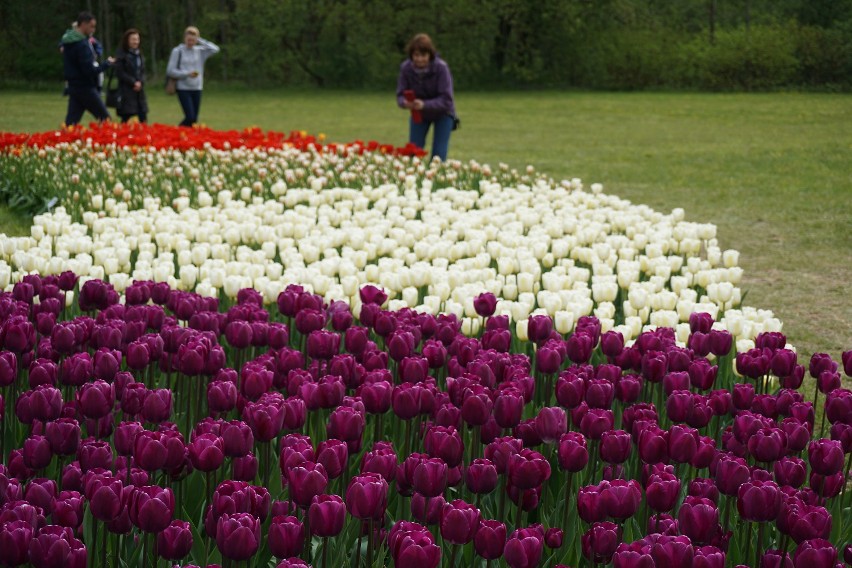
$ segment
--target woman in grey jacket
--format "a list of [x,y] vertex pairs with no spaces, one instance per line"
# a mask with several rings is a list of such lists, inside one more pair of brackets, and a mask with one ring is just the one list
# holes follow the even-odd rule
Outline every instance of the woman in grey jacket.
[[177,79],[176,90],[185,117],[179,126],[191,126],[197,122],[201,101],[201,96],[203,85],[204,64],[209,57],[219,52],[220,48],[213,43],[200,37],[198,28],[191,26],[186,28],[184,35],[184,43],[177,46],[172,50],[167,68],[167,76]]

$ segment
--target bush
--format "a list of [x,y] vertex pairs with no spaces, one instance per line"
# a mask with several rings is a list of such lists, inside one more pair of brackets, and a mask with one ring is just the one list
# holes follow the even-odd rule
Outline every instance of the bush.
[[850,72],[852,72],[852,36],[839,29],[828,29],[812,26],[803,26],[797,30],[796,43],[796,56],[800,64],[798,80],[802,84],[808,86],[841,85],[850,85]]
[[777,27],[753,26],[749,29],[743,28],[717,31],[714,44],[709,43],[707,36],[695,37],[681,49],[677,75],[680,85],[716,90],[763,90],[788,85],[797,75],[799,64],[795,54],[796,44],[794,26]]

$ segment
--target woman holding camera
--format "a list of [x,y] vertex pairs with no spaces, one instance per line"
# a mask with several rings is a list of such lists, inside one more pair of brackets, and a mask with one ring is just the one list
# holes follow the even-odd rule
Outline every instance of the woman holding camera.
[[167,68],[167,76],[177,80],[176,90],[184,115],[184,119],[179,126],[191,126],[197,122],[200,108],[203,84],[204,64],[209,57],[219,52],[220,48],[213,43],[200,37],[199,29],[194,26],[188,26],[184,33],[184,43],[177,46],[172,50]]
[[454,103],[453,80],[448,65],[437,54],[431,39],[428,35],[422,33],[414,36],[406,48],[408,58],[401,65],[398,79],[397,94],[398,107],[412,111],[409,121],[410,132],[409,141],[424,149],[428,131],[433,125],[432,157],[438,156],[442,161],[446,161],[451,131],[456,128],[457,122]]

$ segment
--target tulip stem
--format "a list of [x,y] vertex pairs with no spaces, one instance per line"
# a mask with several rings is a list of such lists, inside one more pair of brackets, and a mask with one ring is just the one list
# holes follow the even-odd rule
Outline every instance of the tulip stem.
[[519,493],[518,502],[518,506],[516,520],[516,528],[520,530],[521,526],[523,513],[523,489]]
[[159,563],[158,552],[158,542],[157,535],[152,532],[151,537],[153,545],[153,554],[152,561],[151,565],[157,568]]
[[304,549],[305,560],[310,566],[311,560],[311,535],[309,522],[309,518],[306,513],[304,516],[304,530],[305,534]]
[[849,453],[843,479],[844,481],[841,491],[840,498],[840,508],[841,514],[839,515],[840,527],[839,535],[844,535],[843,528],[844,530],[844,517],[843,512],[845,504],[845,498],[849,478],[850,468],[852,468],[852,453]]
[[[106,560],[107,556],[108,534],[107,528],[105,525],[102,534],[101,562],[101,568],[105,568],[108,566]],[[116,563],[115,568],[118,566]]]
[[566,534],[568,534],[568,525],[570,514],[570,502],[572,491],[573,482],[573,478],[574,472],[569,472],[567,478],[565,494],[564,507],[563,521],[562,526]]
[[765,523],[762,522],[758,524],[758,537],[757,542],[756,557],[754,566],[759,566],[761,558],[763,551],[764,527]]
[[[372,568],[373,565],[373,532],[374,522],[372,518],[368,521],[368,531],[367,558],[367,565]],[[427,506],[428,509],[428,503]]]
[[504,519],[505,507],[507,488],[505,479],[503,479],[500,484],[501,490],[500,502],[499,509],[499,514],[498,519]]
[[455,559],[458,551],[459,545],[455,544],[453,544],[451,549],[450,564],[450,568],[454,568],[455,566]]
[[363,522],[359,518],[358,523],[358,531],[359,533],[357,541],[357,548],[355,568],[360,568],[361,552],[361,548],[362,538],[360,534],[361,530],[363,526]]
[[93,533],[93,537],[91,547],[93,553],[90,556],[90,565],[94,568],[96,564],[97,555],[94,553],[97,547],[98,541],[98,520],[93,518],[92,529]]
[[744,533],[746,538],[746,547],[745,552],[744,559],[748,559],[750,555],[751,543],[752,538],[751,529],[751,523],[746,521],[744,529]]
[[327,568],[327,560],[329,544],[328,542],[328,538],[323,538],[322,564],[322,568]]

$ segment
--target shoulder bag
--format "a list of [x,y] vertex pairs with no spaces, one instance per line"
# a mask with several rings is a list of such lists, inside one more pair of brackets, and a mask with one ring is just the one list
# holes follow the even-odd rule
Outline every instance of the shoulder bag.
[[[165,86],[165,91],[167,95],[175,95],[176,91],[177,79],[169,76],[167,76]],[[179,54],[177,65],[178,70],[181,64],[182,48]]]
[[109,68],[106,87],[106,106],[112,108],[118,109],[121,105],[121,95],[118,87],[114,87],[112,86],[114,75],[114,71],[112,67]]

